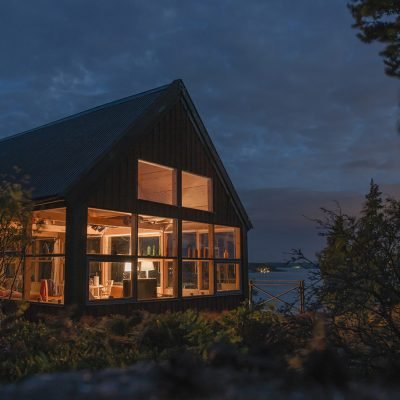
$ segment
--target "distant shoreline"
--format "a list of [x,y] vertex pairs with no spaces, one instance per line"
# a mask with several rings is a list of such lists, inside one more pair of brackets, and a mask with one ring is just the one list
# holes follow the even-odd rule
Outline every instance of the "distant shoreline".
[[300,262],[297,263],[293,262],[288,263],[282,262],[266,262],[262,263],[258,262],[249,262],[249,272],[255,273],[261,270],[266,268],[270,271],[276,272],[280,271],[282,272],[289,271],[295,269],[315,269],[315,264]]

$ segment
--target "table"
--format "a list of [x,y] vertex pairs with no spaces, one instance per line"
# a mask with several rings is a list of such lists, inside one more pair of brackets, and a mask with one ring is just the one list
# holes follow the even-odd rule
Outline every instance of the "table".
[[99,284],[100,285],[89,285],[89,290],[91,294],[92,294],[94,298],[100,298],[101,289],[103,288],[103,285]]

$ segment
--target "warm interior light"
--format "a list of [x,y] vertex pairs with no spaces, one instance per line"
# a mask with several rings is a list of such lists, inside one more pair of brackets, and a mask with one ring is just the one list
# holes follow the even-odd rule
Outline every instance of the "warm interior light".
[[143,271],[150,271],[154,270],[154,265],[152,261],[144,260],[145,261],[141,261],[141,265],[140,270]]
[[128,262],[125,262],[124,267],[124,272],[131,272],[132,270],[132,263]]

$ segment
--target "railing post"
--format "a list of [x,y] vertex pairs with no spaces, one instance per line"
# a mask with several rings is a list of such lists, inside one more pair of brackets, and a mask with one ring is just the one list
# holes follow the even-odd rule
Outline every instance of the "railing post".
[[301,281],[300,282],[299,288],[300,294],[300,313],[304,313],[305,309],[305,293],[304,280],[303,280]]
[[253,306],[253,281],[251,280],[249,280],[249,292],[248,305],[250,310],[252,310]]

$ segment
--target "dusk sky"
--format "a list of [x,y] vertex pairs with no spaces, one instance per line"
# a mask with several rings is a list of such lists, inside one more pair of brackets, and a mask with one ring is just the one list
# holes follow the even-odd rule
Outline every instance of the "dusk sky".
[[304,217],[318,217],[320,206],[334,208],[336,199],[349,213],[356,213],[373,177],[387,195],[400,195],[400,136],[396,128],[399,116],[398,80],[385,76],[378,45],[366,45],[357,39],[345,0],[231,0],[174,1],[38,0],[32,1],[6,0],[0,4],[0,137],[4,137],[110,101],[168,83],[177,78],[183,79],[255,227],[249,234],[249,261],[283,261],[291,248],[302,248],[311,258],[322,245],[314,224]]

